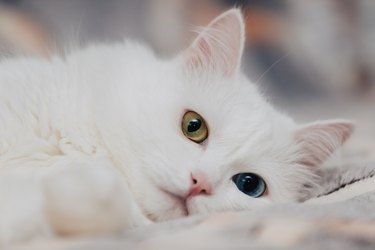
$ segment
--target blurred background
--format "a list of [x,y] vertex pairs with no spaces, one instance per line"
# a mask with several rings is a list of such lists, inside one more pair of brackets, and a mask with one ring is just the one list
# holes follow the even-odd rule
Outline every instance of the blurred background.
[[0,0],[0,51],[3,55],[12,56],[19,54],[28,54],[38,56],[47,56],[50,52],[73,44],[82,46],[91,42],[118,41],[127,38],[139,40],[151,46],[158,55],[167,58],[187,47],[196,34],[191,31],[197,26],[203,26],[223,11],[234,6],[241,7],[246,16],[247,40],[243,69],[250,79],[259,86],[271,102],[281,110],[291,115],[300,122],[332,118],[347,118],[357,121],[357,132],[347,147],[359,158],[374,156],[375,143],[375,0],[246,0],[240,1],[228,0],[55,0]]

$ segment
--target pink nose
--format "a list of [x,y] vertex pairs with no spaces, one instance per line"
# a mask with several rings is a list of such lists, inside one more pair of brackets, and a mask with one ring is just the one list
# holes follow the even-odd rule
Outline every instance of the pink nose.
[[191,174],[192,181],[192,185],[190,189],[189,190],[188,197],[192,197],[198,195],[207,195],[211,194],[212,190],[212,188],[205,175],[199,172],[196,172]]

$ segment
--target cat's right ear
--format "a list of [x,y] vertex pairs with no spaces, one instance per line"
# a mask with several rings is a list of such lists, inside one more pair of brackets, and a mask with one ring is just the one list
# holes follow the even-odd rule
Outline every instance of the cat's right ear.
[[205,72],[210,71],[227,76],[234,75],[239,69],[245,41],[245,30],[243,17],[241,11],[238,9],[231,9],[218,16],[204,29],[200,32],[198,36],[192,44],[187,50],[184,55],[186,66],[190,69]]

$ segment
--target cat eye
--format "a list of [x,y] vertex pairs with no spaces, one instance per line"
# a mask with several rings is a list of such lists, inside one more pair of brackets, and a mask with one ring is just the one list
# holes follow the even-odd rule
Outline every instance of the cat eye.
[[252,198],[257,198],[261,196],[265,193],[266,189],[266,184],[264,180],[259,176],[255,174],[251,173],[242,173],[235,175],[231,178],[239,190],[249,196],[254,197]]
[[182,129],[183,134],[189,139],[197,143],[200,143],[207,139],[208,135],[208,129],[204,120],[199,114],[193,111],[189,111],[184,114],[184,115],[182,119],[181,129]]

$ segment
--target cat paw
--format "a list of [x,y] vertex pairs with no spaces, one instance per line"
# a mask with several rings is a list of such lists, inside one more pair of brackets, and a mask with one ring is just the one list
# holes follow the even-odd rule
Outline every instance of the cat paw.
[[51,230],[45,217],[43,206],[44,202],[40,184],[36,176],[25,174],[21,175],[17,174],[8,174],[0,177],[0,249],[7,249],[7,246],[12,244],[30,240],[41,237],[48,237],[54,235]]
[[46,211],[49,222],[54,231],[58,234],[69,235],[86,235],[109,234],[119,232],[125,228],[131,227],[132,213],[134,210],[130,201],[130,195],[123,179],[119,172],[110,164],[106,162],[95,161],[95,165],[91,163],[75,164],[56,172],[47,179],[45,183]]

